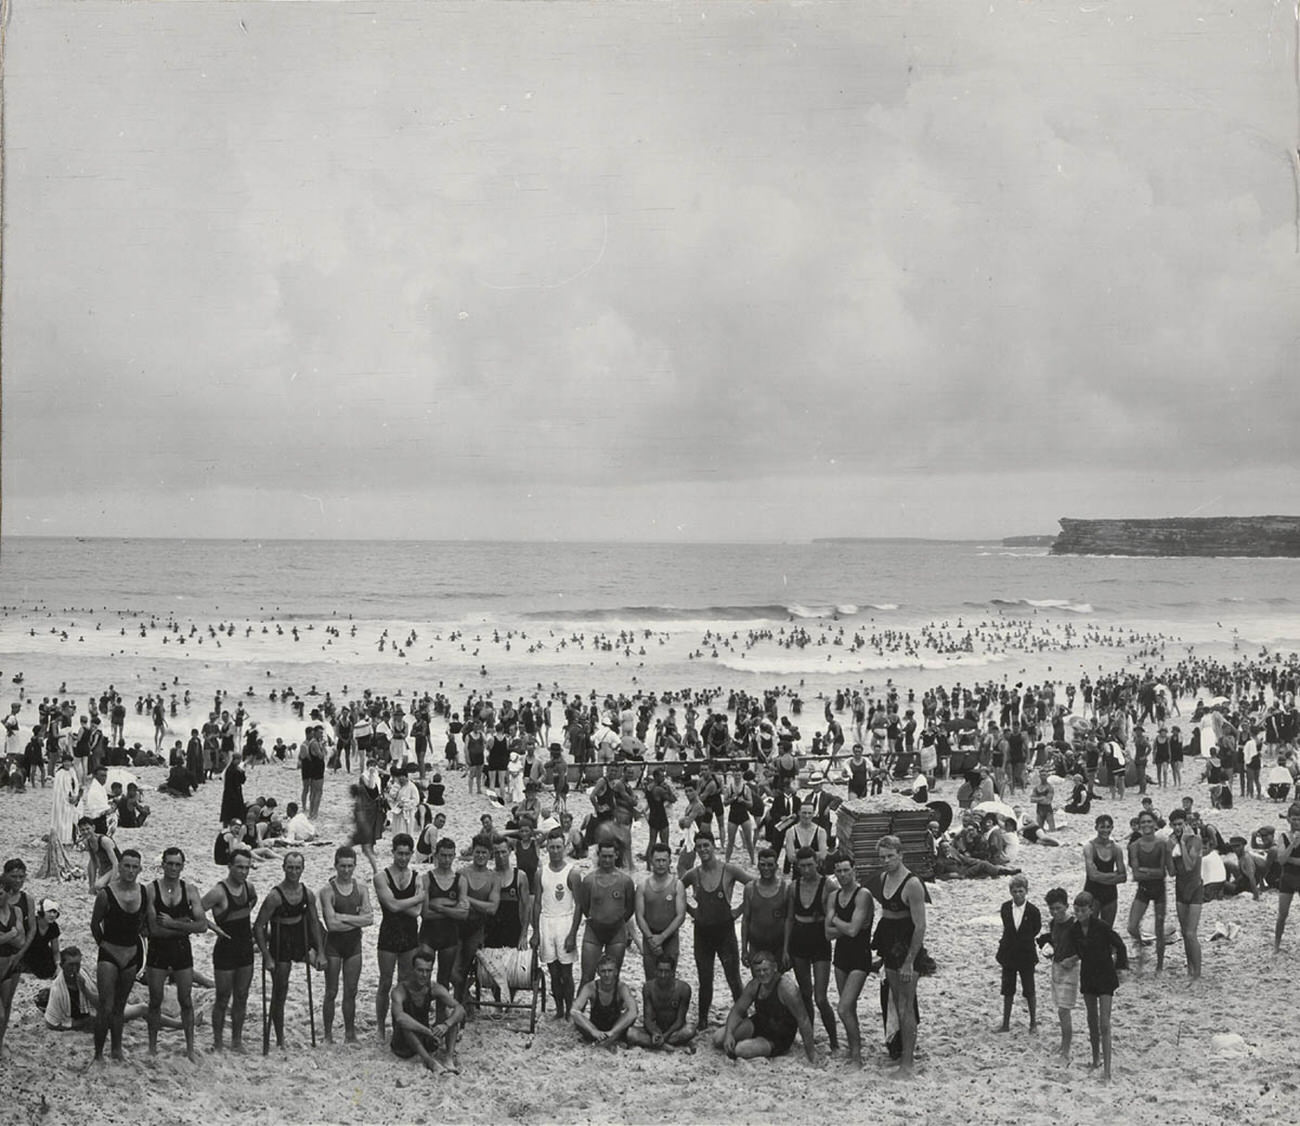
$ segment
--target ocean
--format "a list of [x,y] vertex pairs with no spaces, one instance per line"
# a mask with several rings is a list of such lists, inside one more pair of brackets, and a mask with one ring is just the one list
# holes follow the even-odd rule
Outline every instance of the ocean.
[[[1004,548],[996,542],[877,540],[773,544],[668,544],[7,538],[0,545],[0,670],[22,669],[30,684],[98,689],[112,674],[232,688],[244,682],[335,683],[456,682],[475,676],[515,682],[527,676],[525,656],[533,656],[538,680],[590,687],[625,686],[638,668],[650,667],[668,683],[820,677],[827,682],[965,668],[973,675],[1014,655],[1158,636],[1171,647],[1191,645],[1225,654],[1300,649],[1300,560],[1053,557],[1040,548]],[[193,625],[206,646],[174,644]],[[221,622],[238,626],[237,634],[204,632]],[[923,634],[947,643],[928,648],[916,642]],[[784,644],[802,628],[807,645]],[[753,630],[768,642],[744,646]],[[736,643],[704,644],[715,633]],[[961,641],[972,628],[981,631],[967,647]]]

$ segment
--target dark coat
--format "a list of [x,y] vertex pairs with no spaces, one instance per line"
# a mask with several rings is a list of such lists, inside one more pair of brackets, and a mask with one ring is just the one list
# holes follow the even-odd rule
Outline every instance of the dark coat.
[[1037,964],[1038,958],[1036,939],[1042,928],[1041,914],[1033,903],[1027,901],[1019,928],[1013,926],[1013,903],[1009,900],[1002,904],[1001,913],[1003,932],[997,951],[996,959],[999,965],[1016,968],[1030,968]]

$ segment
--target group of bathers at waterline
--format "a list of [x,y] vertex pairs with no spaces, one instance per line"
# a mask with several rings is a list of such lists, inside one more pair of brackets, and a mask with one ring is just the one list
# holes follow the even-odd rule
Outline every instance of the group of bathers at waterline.
[[[456,1068],[455,1036],[465,1017],[467,971],[485,945],[526,951],[530,943],[548,970],[557,1012],[594,1041],[620,1023],[628,1041],[651,1048],[688,1042],[709,1021],[715,960],[721,959],[734,1004],[714,1039],[730,1056],[783,1055],[800,1033],[811,1060],[814,997],[835,1049],[835,1016],[824,996],[830,967],[835,968],[850,1059],[862,1059],[855,1005],[876,950],[881,954],[900,1029],[900,1062],[910,1071],[915,1042],[915,985],[925,926],[924,892],[902,863],[901,845],[891,837],[881,841],[882,882],[877,899],[857,882],[852,863],[841,858],[833,880],[821,875],[813,852],[801,857],[797,880],[779,880],[775,853],[761,855],[758,878],[716,857],[710,834],[697,836],[697,864],[679,877],[671,871],[671,851],[656,845],[650,873],[639,886],[615,866],[616,849],[607,841],[597,848],[597,866],[583,877],[567,857],[562,833],[553,833],[532,880],[512,863],[506,838],[475,837],[469,866],[454,872],[456,845],[447,838],[436,843],[434,868],[423,874],[410,867],[415,843],[404,833],[392,838],[392,862],[373,877],[379,915],[376,1025],[382,1042],[391,1012],[394,1054],[420,1057],[431,1069]],[[333,877],[317,893],[303,885],[304,857],[294,850],[283,857],[283,879],[260,900],[249,879],[251,856],[245,849],[231,852],[227,876],[204,894],[183,879],[184,855],[178,847],[163,852],[161,879],[140,883],[140,853],[124,849],[116,876],[97,896],[90,928],[99,948],[95,1058],[111,1037],[112,1058],[120,1058],[126,998],[142,970],[150,983],[149,1050],[156,1047],[163,987],[175,982],[188,1055],[194,1056],[192,936],[212,930],[215,994],[212,1011],[213,1047],[221,1051],[229,1017],[231,1050],[242,1051],[246,1006],[259,950],[263,959],[264,1038],[284,1044],[284,1010],[293,964],[325,970],[324,1037],[331,1041],[339,994],[347,1040],[356,1039],[356,997],[362,958],[362,931],[375,922],[368,886],[354,878],[357,853],[346,845],[335,852]],[[645,1012],[615,1002],[626,990],[617,980],[633,917],[638,925],[646,970]],[[693,917],[701,1019],[685,1034],[690,988],[676,979],[677,932],[688,913]],[[741,987],[735,922],[738,915],[753,981]],[[735,883],[747,884],[741,907],[729,904]],[[582,981],[575,991],[572,969],[581,957]],[[666,1007],[685,988],[686,1006]],[[794,983],[782,974],[788,964],[796,970]]]

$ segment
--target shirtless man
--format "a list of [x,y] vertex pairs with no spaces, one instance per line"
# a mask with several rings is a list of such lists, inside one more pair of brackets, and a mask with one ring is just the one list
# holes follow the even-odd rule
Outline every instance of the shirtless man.
[[141,861],[139,851],[126,849],[119,858],[116,877],[98,891],[92,913],[90,930],[99,948],[97,968],[97,987],[100,1000],[94,1032],[94,1058],[101,1061],[105,1043],[111,1034],[111,1058],[122,1060],[122,1036],[127,1000],[138,973],[143,969],[144,951],[141,939],[145,917],[144,894],[138,883]]
[[[282,860],[283,880],[269,891],[263,901],[253,928],[254,937],[263,959],[264,972],[270,970],[272,978],[270,1022],[275,1033],[277,1048],[284,1049],[284,1012],[290,973],[295,963],[304,962],[319,969],[324,968],[323,937],[314,893],[301,883],[306,861],[301,852],[289,851]],[[267,1031],[264,1027],[264,1049]]]
[[374,875],[373,883],[381,912],[381,921],[377,943],[377,957],[379,980],[376,1001],[377,1032],[381,1043],[387,1038],[386,1019],[391,1006],[391,987],[395,968],[403,978],[409,973],[418,944],[419,922],[424,903],[424,878],[409,867],[415,845],[409,834],[396,834],[391,841],[392,863]]
[[1128,848],[1130,872],[1137,885],[1128,920],[1128,932],[1140,949],[1145,944],[1142,939],[1140,925],[1149,904],[1154,906],[1156,958],[1156,972],[1163,971],[1165,948],[1166,876],[1172,872],[1171,846],[1169,840],[1156,837],[1157,819],[1155,813],[1145,810],[1138,817],[1138,837],[1129,842]]
[[181,879],[186,857],[180,848],[173,846],[164,850],[162,857],[163,878],[145,886],[145,897],[148,944],[145,973],[149,991],[148,1018],[149,1054],[156,1054],[158,1033],[162,1025],[162,1008],[166,986],[169,976],[175,983],[188,1059],[195,1060],[193,991],[194,969],[191,936],[208,930],[199,889]]
[[753,953],[762,950],[778,953],[783,950],[785,943],[786,920],[789,909],[790,890],[785,880],[777,875],[778,861],[776,852],[770,848],[761,848],[757,854],[758,880],[746,884],[743,892],[741,918],[741,960],[746,967],[750,966]]
[[663,954],[656,963],[653,975],[647,979],[642,991],[641,1026],[634,1025],[628,1029],[626,1036],[628,1042],[636,1046],[651,1049],[685,1047],[695,1039],[696,1029],[687,1025],[692,993],[689,984],[677,978],[675,960]]
[[695,889],[696,901],[686,906],[694,921],[694,950],[699,986],[699,1030],[709,1025],[714,983],[715,961],[720,961],[734,1002],[742,991],[735,921],[742,908],[732,906],[732,894],[736,882],[747,884],[753,878],[737,865],[722,862],[716,855],[716,845],[712,834],[700,831],[695,838],[698,863],[682,876],[683,887]]
[[594,979],[599,962],[605,957],[611,958],[620,971],[628,942],[626,923],[635,913],[636,888],[630,876],[616,867],[619,846],[612,840],[605,839],[597,845],[597,868],[582,880],[578,895],[578,909],[572,918],[570,935],[576,940],[577,928],[584,916],[587,921],[582,940],[580,985],[584,986]]
[[501,900],[501,883],[497,873],[490,865],[492,854],[492,835],[486,832],[475,836],[472,843],[471,864],[460,872],[469,911],[466,918],[460,925],[459,948],[452,976],[456,998],[464,1005],[467,976],[484,942],[486,922],[497,914]]
[[595,978],[591,981],[583,983],[573,1004],[570,1019],[583,1039],[594,1045],[611,1049],[628,1033],[638,1017],[636,1001],[629,987],[620,980],[618,963],[612,956],[604,955],[598,959]]
[[650,848],[651,873],[637,888],[635,894],[635,918],[643,937],[643,966],[647,984],[656,978],[658,962],[666,958],[676,965],[679,953],[679,932],[686,916],[686,896],[679,880],[671,870],[671,848],[665,841],[656,841]]
[[547,862],[539,867],[534,887],[532,945],[538,950],[539,960],[547,966],[556,1007],[556,1020],[567,1016],[574,998],[573,963],[577,961],[576,934],[581,918],[578,902],[581,877],[566,855],[566,838],[562,829],[551,830],[546,840]]
[[[420,949],[412,955],[410,967],[393,989],[390,996],[393,1033],[391,1048],[394,1055],[404,1059],[418,1057],[427,1069],[436,1074],[446,1071],[457,1074],[459,1070],[455,1047],[457,1033],[465,1018],[465,1010],[445,988],[432,980],[433,960],[427,951]],[[431,1023],[430,1016],[436,1002],[439,1009],[445,1006],[446,1018]]]
[[203,910],[211,915],[209,925],[218,937],[212,953],[215,987],[212,1021],[215,1051],[221,1051],[226,1012],[229,1005],[231,1022],[231,1051],[242,1052],[242,1031],[253,972],[255,947],[252,935],[252,912],[258,896],[248,877],[252,862],[251,852],[239,847],[228,856],[228,875],[205,894],[202,900]]
[[355,1016],[357,991],[362,962],[362,931],[373,924],[373,913],[367,887],[354,879],[357,860],[356,851],[350,845],[336,849],[334,860],[335,874],[318,894],[325,935],[325,990],[322,1009],[325,1041],[332,1044],[335,1007],[341,977],[343,986],[342,1010],[346,1043],[356,1042]]

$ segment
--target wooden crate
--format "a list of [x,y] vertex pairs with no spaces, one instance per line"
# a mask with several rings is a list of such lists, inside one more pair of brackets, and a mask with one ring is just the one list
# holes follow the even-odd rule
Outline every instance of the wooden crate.
[[880,838],[889,835],[897,836],[902,841],[904,865],[923,880],[933,879],[933,859],[928,840],[928,824],[933,815],[927,807],[918,805],[915,809],[862,813],[841,807],[838,812],[837,836],[840,849],[848,851],[853,859],[859,881],[863,882],[882,871],[877,851]]

